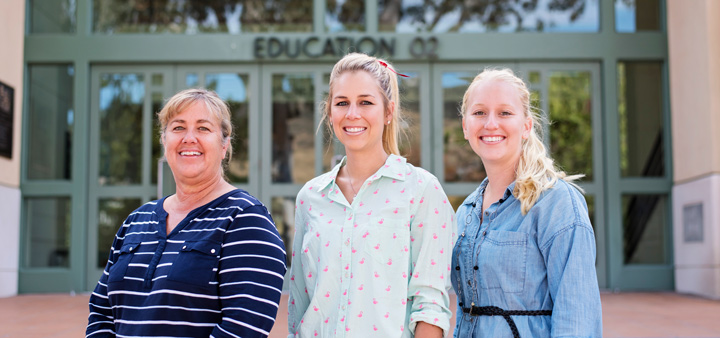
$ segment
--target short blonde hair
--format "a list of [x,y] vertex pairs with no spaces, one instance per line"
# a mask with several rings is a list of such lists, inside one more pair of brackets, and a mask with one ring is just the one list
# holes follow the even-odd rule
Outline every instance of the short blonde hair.
[[397,75],[392,66],[388,61],[361,53],[349,53],[335,64],[330,75],[329,86],[329,93],[322,105],[322,114],[321,125],[324,120],[332,134],[332,130],[329,117],[331,104],[330,102],[333,95],[333,85],[340,75],[349,72],[365,71],[376,81],[383,96],[383,103],[387,114],[391,103],[394,103],[395,111],[389,124],[384,125],[382,140],[383,146],[386,153],[391,154],[400,155],[399,146],[400,132],[400,123],[402,120]]
[[232,155],[232,142],[233,130],[230,110],[226,102],[219,97],[214,91],[198,88],[193,88],[180,91],[167,100],[164,106],[157,115],[160,126],[160,133],[161,141],[165,140],[164,139],[167,126],[170,120],[194,103],[199,101],[204,103],[208,112],[215,116],[220,123],[222,135],[222,142],[228,144],[223,165],[229,163]]
[[523,139],[520,158],[516,171],[516,183],[514,193],[520,201],[522,214],[526,214],[539,198],[542,192],[554,186],[558,179],[563,179],[582,191],[573,181],[584,176],[583,174],[569,176],[555,166],[553,159],[549,157],[547,150],[542,140],[542,124],[544,120],[538,109],[532,106],[530,100],[530,93],[524,81],[514,74],[512,70],[507,68],[497,69],[487,68],[475,77],[464,94],[460,112],[464,120],[468,107],[469,98],[474,88],[480,83],[497,81],[509,84],[517,90],[518,97],[523,107],[524,116],[532,119],[531,131],[527,139]]

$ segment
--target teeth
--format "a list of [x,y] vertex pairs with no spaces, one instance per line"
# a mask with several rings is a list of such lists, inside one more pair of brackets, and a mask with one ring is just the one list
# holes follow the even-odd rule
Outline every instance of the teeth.
[[487,142],[498,142],[502,140],[504,138],[500,136],[495,136],[493,137],[483,137],[483,140]]
[[184,156],[197,156],[201,155],[201,153],[196,151],[187,151],[179,153]]
[[346,128],[346,131],[351,132],[360,132],[365,130],[367,128],[359,127],[355,127],[351,128]]

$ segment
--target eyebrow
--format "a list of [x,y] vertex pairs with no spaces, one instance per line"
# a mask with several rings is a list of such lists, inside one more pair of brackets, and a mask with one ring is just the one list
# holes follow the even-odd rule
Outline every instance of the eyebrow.
[[[169,122],[171,123],[186,123],[186,121],[182,119],[174,119]],[[204,123],[211,124],[213,123],[209,120],[205,119],[204,119],[197,120],[197,123]]]
[[[358,97],[363,98],[369,97],[374,98],[375,98],[375,96],[370,94],[360,94],[362,95],[358,95]],[[348,97],[340,95],[336,96],[332,99],[348,99]]]

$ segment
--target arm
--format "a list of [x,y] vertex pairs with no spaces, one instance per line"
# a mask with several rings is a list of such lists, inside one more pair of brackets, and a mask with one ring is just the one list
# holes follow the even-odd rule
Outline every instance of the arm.
[[309,305],[310,300],[306,290],[305,282],[303,277],[301,255],[302,244],[306,226],[306,206],[299,204],[302,198],[302,191],[296,200],[295,219],[295,231],[292,252],[292,259],[290,271],[288,308],[288,337],[293,337],[299,326],[303,316]]
[[553,301],[551,332],[551,337],[602,337],[602,318],[600,298],[595,266],[595,241],[592,229],[588,223],[571,225],[558,231],[551,242],[541,248],[544,254],[547,268],[549,292]]
[[218,269],[219,295],[222,313],[222,322],[214,328],[211,336],[216,338],[225,337],[267,337],[274,323],[277,314],[285,271],[285,254],[284,247],[273,221],[266,208],[260,204],[245,209],[237,215],[225,235]]
[[[122,241],[116,235],[112,245],[106,266],[94,290],[91,295],[89,302],[89,311],[88,324],[86,328],[86,337],[98,338],[103,337],[116,337],[113,312],[108,297],[107,288],[109,272],[110,268],[117,259],[117,252],[122,245]],[[123,227],[119,229],[122,231]]]
[[[442,336],[449,332],[450,320],[452,314],[449,308],[450,273],[449,269],[454,240],[454,213],[446,196],[437,180],[432,177],[419,198],[416,198],[417,208],[414,212],[413,220],[411,225],[412,269],[412,277],[409,282],[408,297],[412,304],[409,327],[411,331],[422,336],[428,332],[427,328],[417,324],[421,322],[432,324],[431,331],[439,328],[443,331]],[[420,327],[420,332],[415,331]]]

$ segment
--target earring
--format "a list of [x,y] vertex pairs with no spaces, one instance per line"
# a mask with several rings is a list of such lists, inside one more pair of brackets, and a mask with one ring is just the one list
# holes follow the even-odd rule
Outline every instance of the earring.
[[391,122],[392,121],[387,121],[388,126]]

